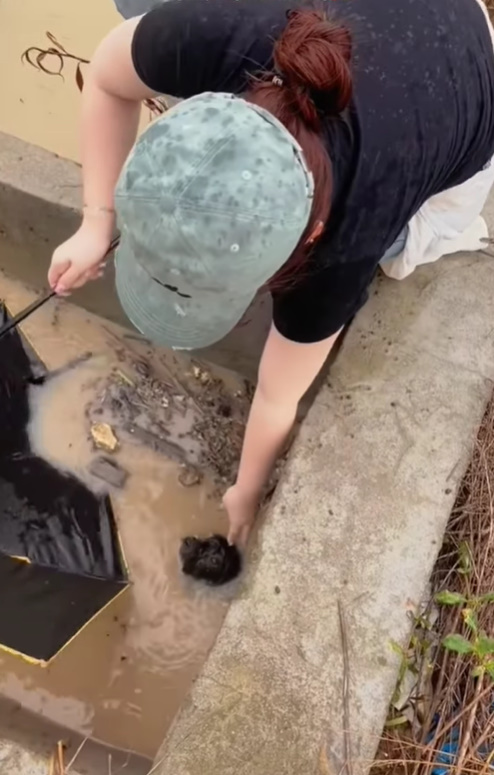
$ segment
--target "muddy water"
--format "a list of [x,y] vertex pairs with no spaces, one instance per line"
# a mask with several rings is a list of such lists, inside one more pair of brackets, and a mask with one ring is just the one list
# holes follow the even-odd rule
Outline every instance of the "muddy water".
[[[115,460],[131,474],[124,489],[111,494],[133,586],[91,623],[46,669],[29,665],[15,657],[0,653],[0,692],[43,716],[113,745],[153,756],[216,637],[228,604],[228,594],[189,584],[181,577],[178,559],[179,539],[188,534],[207,535],[214,531],[225,532],[225,514],[221,511],[211,480],[186,489],[179,483],[180,465],[134,441],[121,438]],[[87,408],[113,368],[122,367],[123,332],[66,303],[53,301],[25,322],[22,329],[49,370],[59,369],[89,350],[93,357],[34,391],[31,436],[35,450],[56,465],[74,472],[91,486],[101,486],[87,474],[87,465],[95,455],[88,437]],[[34,295],[17,283],[0,276],[0,295],[14,313],[31,301]],[[174,357],[166,366],[169,379],[191,368]],[[137,341],[128,342],[132,349],[142,347]]]

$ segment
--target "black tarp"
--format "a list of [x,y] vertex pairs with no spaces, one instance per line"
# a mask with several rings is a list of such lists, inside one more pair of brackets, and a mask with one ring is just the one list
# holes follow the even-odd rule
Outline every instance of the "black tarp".
[[[48,662],[104,607],[128,585],[128,579],[109,496],[97,496],[75,477],[62,472],[32,452],[27,430],[30,415],[29,400],[30,385],[44,372],[43,365],[17,331],[13,330],[0,339],[0,646],[36,661]],[[6,309],[0,304],[0,325],[7,320]]]

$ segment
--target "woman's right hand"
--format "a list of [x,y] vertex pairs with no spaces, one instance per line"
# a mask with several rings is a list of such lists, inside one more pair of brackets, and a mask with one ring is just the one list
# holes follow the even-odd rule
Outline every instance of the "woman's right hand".
[[59,295],[67,295],[74,289],[82,287],[87,281],[96,279],[102,275],[104,262],[111,242],[114,226],[114,217],[107,217],[103,215],[85,219],[77,232],[54,251],[48,275],[49,286]]

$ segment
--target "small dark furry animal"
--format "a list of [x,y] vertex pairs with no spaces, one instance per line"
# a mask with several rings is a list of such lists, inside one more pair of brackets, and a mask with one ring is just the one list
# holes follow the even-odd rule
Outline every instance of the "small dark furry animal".
[[200,539],[193,537],[187,537],[183,539],[180,551],[183,573],[212,586],[219,586],[230,582],[240,574],[242,565],[241,555],[237,548],[229,545],[225,537],[218,535],[214,535],[206,539]]

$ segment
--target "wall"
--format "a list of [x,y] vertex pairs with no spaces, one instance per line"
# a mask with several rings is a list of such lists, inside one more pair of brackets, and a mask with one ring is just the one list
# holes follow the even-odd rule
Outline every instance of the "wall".
[[[78,160],[78,119],[80,104],[80,96],[74,80],[75,64],[70,61],[64,68],[64,79],[39,72],[21,61],[22,52],[31,45],[45,48],[51,45],[46,37],[46,32],[51,32],[68,52],[89,59],[103,36],[121,20],[112,0],[1,0],[0,5],[0,114],[0,130],[69,159]],[[52,57],[44,61],[47,66],[56,67],[56,59]]]

